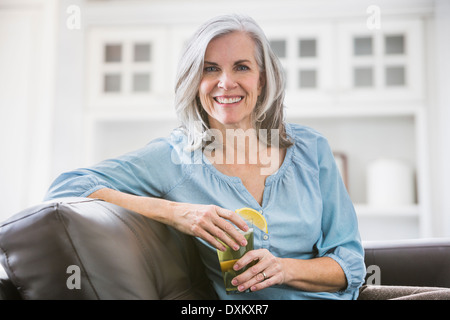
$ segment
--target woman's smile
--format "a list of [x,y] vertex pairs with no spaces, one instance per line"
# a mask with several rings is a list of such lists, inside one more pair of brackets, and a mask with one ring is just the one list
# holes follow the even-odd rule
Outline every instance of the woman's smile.
[[218,105],[223,106],[234,106],[238,104],[242,101],[243,97],[244,96],[217,96],[213,98],[217,103]]

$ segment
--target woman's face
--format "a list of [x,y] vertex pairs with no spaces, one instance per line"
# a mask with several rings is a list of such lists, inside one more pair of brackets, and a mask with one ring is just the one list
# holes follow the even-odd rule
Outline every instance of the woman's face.
[[208,113],[209,123],[211,128],[241,128],[245,130],[251,127],[251,114],[256,104],[258,98],[264,85],[264,76],[260,73],[255,57],[255,43],[248,35],[242,32],[234,32],[217,38],[210,42],[205,53],[203,75],[199,88],[199,97],[204,110]]

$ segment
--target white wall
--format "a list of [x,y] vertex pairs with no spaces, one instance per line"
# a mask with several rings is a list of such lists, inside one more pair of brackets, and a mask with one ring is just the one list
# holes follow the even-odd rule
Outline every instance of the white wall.
[[[84,73],[84,13],[84,0],[58,0],[56,28],[57,34],[57,45],[55,53],[56,68],[55,73],[55,104],[52,143],[52,159],[51,176],[52,180],[60,173],[83,165],[83,144],[84,138],[83,115],[85,98],[83,89],[85,84]],[[70,10],[71,6],[80,9],[80,25],[72,24],[72,18],[77,18],[76,12]]]
[[431,173],[432,181],[431,185],[432,205],[434,216],[434,230],[436,235],[441,236],[450,236],[450,97],[449,93],[450,87],[450,43],[449,39],[450,27],[450,1],[446,0],[435,0],[435,19],[430,26],[430,35],[432,36],[431,47],[432,49],[429,61],[431,69],[430,70],[431,81],[429,88],[431,96],[431,106],[429,122],[430,132]]
[[42,200],[44,188],[49,183],[50,155],[53,103],[53,77],[54,63],[53,59],[54,45],[53,31],[55,1],[8,1],[2,0],[0,4],[0,122],[0,220],[30,205],[35,204]]

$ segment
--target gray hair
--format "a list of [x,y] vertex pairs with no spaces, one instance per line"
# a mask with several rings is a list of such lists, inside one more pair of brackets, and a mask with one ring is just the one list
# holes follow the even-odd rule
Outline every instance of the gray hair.
[[263,143],[270,146],[270,135],[271,129],[278,129],[278,146],[282,148],[292,145],[286,134],[284,122],[284,111],[285,77],[283,69],[277,57],[273,52],[263,31],[253,19],[247,16],[233,14],[218,16],[204,23],[197,31],[187,45],[179,63],[176,77],[175,94],[175,106],[177,114],[188,137],[188,143],[194,149],[203,146],[209,127],[208,118],[198,98],[198,89],[203,75],[204,57],[208,45],[212,40],[235,31],[245,32],[255,41],[255,59],[261,72],[265,74],[265,85],[255,107],[252,117],[254,127],[258,133],[260,129],[267,129],[268,135]]

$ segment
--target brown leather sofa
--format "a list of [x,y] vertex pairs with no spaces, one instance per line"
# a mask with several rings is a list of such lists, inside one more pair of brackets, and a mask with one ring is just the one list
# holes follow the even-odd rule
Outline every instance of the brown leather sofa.
[[[4,269],[0,271],[0,299],[168,299],[217,299],[206,277],[192,238],[164,225],[112,204],[87,198],[67,198],[42,203],[22,211],[0,224],[0,262]],[[365,256],[366,266],[377,266],[366,275],[385,285],[440,287],[450,288],[450,239],[428,239],[407,241],[365,243]],[[374,277],[377,270],[379,278]]]

